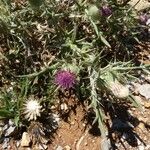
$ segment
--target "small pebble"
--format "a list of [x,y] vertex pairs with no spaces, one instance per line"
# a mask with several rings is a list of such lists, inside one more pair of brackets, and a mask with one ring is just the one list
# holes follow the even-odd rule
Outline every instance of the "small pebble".
[[56,122],[59,122],[60,120],[59,116],[56,114],[52,114],[54,119],[55,119]]
[[16,126],[10,126],[6,131],[5,136],[11,136],[16,130],[17,129]]
[[141,121],[138,126],[141,130],[144,130],[145,128],[145,126]]
[[145,136],[144,135],[143,141],[147,141],[147,137]]
[[148,109],[150,108],[150,101],[146,102],[144,102],[144,107]]
[[2,146],[3,149],[7,149],[9,145],[8,142],[9,144],[9,138],[5,138],[3,143]]
[[146,81],[150,83],[150,75],[145,77]]
[[86,125],[85,123],[82,124],[84,128]]
[[13,126],[14,124],[14,123],[10,118],[8,124],[10,125],[8,126]]
[[62,110],[66,111],[68,108],[67,104],[63,103],[65,104],[61,104],[60,106],[61,110]]
[[150,84],[142,84],[144,85],[139,85],[137,88],[137,89],[141,95],[145,97],[146,99],[150,99],[150,91],[149,93],[150,89]]
[[145,149],[145,150],[149,150],[150,148],[150,144],[146,146]]
[[85,146],[89,145],[86,143],[88,142],[84,143]]
[[138,150],[145,150],[144,146],[143,145],[139,145],[141,146],[138,146]]
[[4,130],[8,129],[8,124],[7,124],[3,127],[3,131],[6,131]]
[[73,121],[69,124],[74,125],[76,123]]
[[29,135],[27,132],[24,132],[22,136],[21,143],[22,148],[23,147],[27,147],[30,146],[31,140],[30,136]]
[[140,96],[134,96],[135,100],[141,104],[142,104],[143,101],[142,100]]
[[16,144],[17,147],[21,146],[20,145],[20,141],[17,141]]
[[71,147],[68,145],[67,145],[63,148],[66,150],[71,150]]
[[63,150],[63,147],[61,146],[59,146],[55,149],[58,150]]

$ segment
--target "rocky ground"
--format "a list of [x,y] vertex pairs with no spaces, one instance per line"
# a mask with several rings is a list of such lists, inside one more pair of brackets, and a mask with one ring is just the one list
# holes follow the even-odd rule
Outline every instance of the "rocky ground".
[[[64,119],[60,120],[58,116],[54,116],[57,121],[58,128],[51,133],[52,135],[50,139],[42,140],[42,143],[36,143],[32,138],[32,149],[30,146],[31,139],[29,137],[27,132],[24,132],[22,139],[18,139],[10,138],[11,136],[16,137],[18,133],[14,133],[16,128],[14,127],[11,121],[2,128],[6,131],[5,136],[7,137],[2,144],[0,149],[17,150],[38,150],[42,149],[55,150],[99,150],[101,140],[99,131],[97,125],[91,125],[93,120],[93,114],[87,114],[85,109],[87,109],[86,104],[80,104],[76,105],[72,99],[69,99],[70,103],[73,107],[73,108],[69,115],[64,116]],[[108,134],[112,149],[116,149],[123,150],[127,149],[130,150],[149,150],[150,148],[150,115],[150,93],[149,95],[150,87],[150,76],[145,77],[143,76],[139,81],[131,83],[130,87],[134,93],[136,99],[140,101],[142,105],[142,110],[124,104],[120,105],[116,104],[114,109],[116,117],[114,119],[114,114],[112,109],[107,111],[108,119],[107,125],[109,133]],[[65,111],[68,113],[68,107]]]
[[[49,133],[47,139],[43,131],[42,125],[37,125],[33,129],[38,132],[36,133],[32,130],[26,131],[23,128],[18,131],[10,119],[9,122],[1,122],[1,131],[4,131],[3,139],[1,139],[1,149],[12,150],[38,150],[42,149],[55,150],[98,150],[100,146],[101,140],[100,133],[97,124],[92,125],[93,120],[94,116],[88,109],[88,105],[79,101],[72,96],[68,96],[64,102],[67,100],[67,104],[65,103],[61,105],[60,109],[62,113],[60,115],[59,111],[53,111],[56,113],[52,117],[48,118],[46,123],[53,123],[53,128]],[[150,75],[143,75],[145,74],[139,70],[137,80],[129,83],[130,90],[138,101],[141,103],[142,107],[141,109],[136,108],[130,105],[125,104],[122,101],[121,104],[114,104],[114,108],[108,107],[108,103],[106,103],[106,112],[108,118],[106,123],[108,130],[108,140],[110,141],[110,145],[111,149],[115,149],[124,150],[126,149],[131,150],[149,150],[150,148],[150,111]],[[147,49],[147,53],[146,55],[142,53],[147,59],[141,59],[141,53],[139,55],[139,61],[140,61],[146,64],[150,63],[150,59],[147,57],[150,56],[149,49]],[[30,133],[32,133],[32,139]],[[32,126],[34,126],[34,121]]]

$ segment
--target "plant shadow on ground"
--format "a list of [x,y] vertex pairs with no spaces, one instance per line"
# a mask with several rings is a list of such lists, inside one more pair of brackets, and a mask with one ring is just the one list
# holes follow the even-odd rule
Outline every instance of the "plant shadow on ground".
[[69,122],[70,113],[73,112],[75,115],[76,113],[76,109],[79,103],[80,103],[76,98],[75,93],[76,92],[72,89],[68,90],[59,90],[58,95],[59,102],[57,103],[59,103],[57,107],[57,110],[60,116],[65,122]]
[[[115,105],[114,103],[113,107],[110,107],[107,111],[110,117],[112,123],[111,127],[107,122],[108,132],[109,130],[109,136],[113,149],[118,149],[118,148],[115,143],[116,143],[117,139],[119,143],[121,143],[125,150],[126,149],[127,149],[122,141],[122,140],[123,135],[125,140],[130,146],[134,147],[137,147],[138,145],[138,140],[140,140],[145,146],[146,144],[144,142],[135,131],[134,129],[137,127],[140,122],[138,119],[130,114],[129,115],[128,109],[129,111],[129,106],[125,105],[120,105],[116,103]],[[114,139],[113,134],[114,133],[116,137]]]
[[[121,44],[118,45],[118,44],[112,41],[109,42],[112,43],[111,48],[112,46],[112,50],[106,51],[103,52],[105,57],[105,58],[103,61],[105,67],[105,63],[106,65],[108,61],[116,60],[120,61],[124,60],[125,61],[130,61],[134,62],[135,65],[141,65],[141,61],[144,62],[149,59],[148,56],[150,48],[150,33],[148,27],[139,27],[136,29],[139,33],[136,36],[136,38],[134,38],[130,35],[123,35],[122,33],[118,35],[118,39]],[[106,63],[105,61],[106,58]]]
[[[148,40],[144,40],[139,43],[136,41],[132,39],[127,42],[125,42],[124,45],[120,46],[118,49],[119,50],[106,52],[108,53],[103,55],[107,55],[104,57],[107,58],[106,61],[106,65],[108,60],[110,61],[114,59],[114,60],[123,61],[121,60],[127,61],[131,60],[133,62],[137,65],[140,65],[142,60],[143,63],[143,59],[145,63],[147,59],[148,61],[148,55],[150,48],[149,42]],[[128,53],[126,53],[125,48],[126,47],[128,48]],[[104,63],[105,61],[105,60],[103,61]]]
[[58,128],[58,123],[56,119],[56,116],[53,115],[53,113],[48,114],[50,115],[46,114],[48,115],[43,114],[41,117],[40,122],[42,123],[41,126],[42,124],[41,128],[44,134],[41,134],[42,137],[47,139],[49,144],[50,143],[54,140],[52,139],[55,139],[54,135]]
[[[121,104],[115,103],[113,104],[107,101],[108,102],[103,102],[103,106],[105,114],[107,114],[107,115],[109,119],[106,119],[106,125],[108,133],[108,140],[110,140],[111,149],[114,150],[119,150],[120,146],[117,145],[120,144],[126,150],[128,149],[127,145],[123,143],[125,142],[132,147],[137,147],[138,145],[138,141],[140,141],[145,147],[146,145],[146,144],[138,134],[135,130],[136,127],[142,122],[147,130],[149,130],[150,129],[150,125],[144,122],[139,120],[134,116],[131,115],[128,110],[130,109],[130,106],[126,104]],[[89,133],[93,135],[94,136],[101,136],[100,130],[99,130],[97,122],[93,124],[93,123],[95,116],[94,112],[93,111],[89,111],[84,118],[85,119],[87,120],[87,126],[91,126]]]

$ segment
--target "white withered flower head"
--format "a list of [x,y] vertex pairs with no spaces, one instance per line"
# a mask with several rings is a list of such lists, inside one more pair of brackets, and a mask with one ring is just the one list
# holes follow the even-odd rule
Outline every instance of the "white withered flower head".
[[115,81],[110,83],[109,88],[111,92],[112,92],[115,97],[120,98],[125,98],[129,96],[129,88],[123,85],[119,82],[116,80]]
[[27,101],[24,105],[25,106],[24,110],[25,118],[29,120],[29,121],[32,120],[36,120],[38,116],[42,115],[40,114],[42,110],[41,111],[42,106],[40,106],[39,102],[36,100],[31,100]]

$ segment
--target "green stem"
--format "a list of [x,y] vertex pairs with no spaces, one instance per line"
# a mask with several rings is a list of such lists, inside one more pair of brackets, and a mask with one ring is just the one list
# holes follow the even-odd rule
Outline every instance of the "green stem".
[[103,123],[103,117],[104,115],[99,105],[98,96],[96,91],[95,82],[95,81],[97,77],[96,77],[98,73],[96,71],[92,71],[92,74],[91,71],[92,70],[91,67],[88,68],[88,69],[90,77],[91,93],[92,101],[92,105],[96,114],[96,118],[98,122],[99,127],[101,134],[102,139],[101,142],[101,149],[104,150],[109,150],[109,147],[107,139],[106,130]]
[[141,69],[145,69],[146,67],[150,67],[150,64],[142,66],[128,67],[121,67],[123,68],[119,67],[113,67],[112,70],[128,70]]
[[38,76],[45,73],[46,72],[55,68],[58,64],[57,62],[55,65],[49,67],[44,69],[39,72],[31,73],[33,74],[22,75],[16,76],[19,77],[23,78],[26,77],[33,77]]

